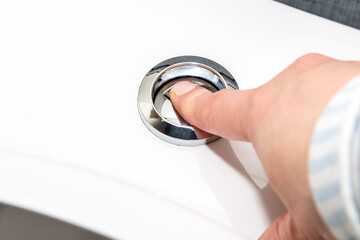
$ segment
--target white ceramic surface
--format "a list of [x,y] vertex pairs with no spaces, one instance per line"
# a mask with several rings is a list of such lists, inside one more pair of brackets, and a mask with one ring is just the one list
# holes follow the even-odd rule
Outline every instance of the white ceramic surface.
[[46,214],[82,226],[114,238],[131,239],[256,239],[284,208],[269,186],[260,191],[246,174],[226,140],[221,140],[207,146],[191,148],[173,146],[154,137],[142,123],[137,112],[136,101],[139,84],[149,69],[162,60],[179,55],[198,55],[214,60],[230,70],[242,89],[255,87],[269,80],[298,57],[308,52],[318,52],[342,59],[360,59],[360,31],[267,0],[179,1],[170,2],[165,0],[103,1],[66,0],[62,1],[27,1],[16,0],[0,2],[0,201]]

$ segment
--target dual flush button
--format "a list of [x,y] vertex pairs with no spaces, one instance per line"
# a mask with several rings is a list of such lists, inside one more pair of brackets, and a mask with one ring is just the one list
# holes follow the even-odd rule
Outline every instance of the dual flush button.
[[200,57],[192,56],[182,56],[166,60],[158,64],[148,72],[141,83],[138,94],[138,109],[142,120],[149,130],[158,137],[165,141],[176,145],[189,146],[196,146],[205,144],[217,140],[219,136],[210,135],[198,130],[183,120],[179,114],[173,108],[169,98],[170,89],[178,82],[183,81],[188,81],[205,88],[213,92],[223,89],[238,89],[237,84],[232,76],[225,68],[211,60]]

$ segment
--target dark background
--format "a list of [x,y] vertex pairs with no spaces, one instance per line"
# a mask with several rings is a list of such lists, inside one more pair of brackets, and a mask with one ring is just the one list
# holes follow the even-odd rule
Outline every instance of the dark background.
[[354,28],[360,29],[360,0],[275,0],[277,1],[310,13],[323,17]]

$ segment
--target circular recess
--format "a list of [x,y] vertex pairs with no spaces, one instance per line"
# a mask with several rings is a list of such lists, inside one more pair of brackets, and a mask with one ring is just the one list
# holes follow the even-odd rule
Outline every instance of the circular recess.
[[148,129],[154,134],[161,139],[172,144],[186,146],[196,146],[205,144],[214,141],[220,137],[212,135],[195,128],[182,119],[180,115],[173,108],[169,98],[169,93],[174,84],[181,81],[188,81],[205,88],[213,92],[223,89],[238,89],[237,83],[229,72],[223,67],[215,62],[205,58],[193,56],[182,56],[166,60],[158,64],[148,72],[141,83],[138,94],[138,109],[142,120]]

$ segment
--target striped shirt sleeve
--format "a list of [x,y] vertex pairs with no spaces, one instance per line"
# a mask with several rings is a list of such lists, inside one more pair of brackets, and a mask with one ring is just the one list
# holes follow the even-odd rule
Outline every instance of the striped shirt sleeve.
[[314,130],[309,151],[309,177],[312,194],[318,210],[323,219],[333,234],[338,239],[360,239],[360,123],[360,76],[358,76],[344,86],[330,101],[318,120]]

